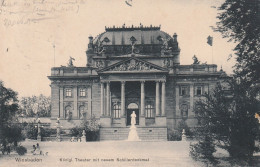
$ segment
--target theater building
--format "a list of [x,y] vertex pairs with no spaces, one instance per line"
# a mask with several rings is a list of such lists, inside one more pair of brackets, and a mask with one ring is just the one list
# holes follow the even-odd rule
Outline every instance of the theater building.
[[130,115],[134,110],[137,116],[136,121],[137,131],[141,140],[167,140],[167,128],[171,129],[177,126],[179,120],[185,120],[189,126],[193,126],[197,124],[196,117],[196,113],[194,113],[195,103],[205,93],[210,91],[219,82],[223,79],[225,73],[221,70],[217,72],[217,66],[214,64],[201,64],[195,61],[193,65],[180,65],[180,49],[178,45],[177,34],[170,35],[163,31],[158,27],[151,26],[127,27],[123,26],[121,27],[106,27],[104,32],[94,38],[90,35],[86,55],[87,63],[85,67],[77,67],[73,66],[73,59],[71,58],[68,66],[55,67],[51,69],[51,76],[47,77],[51,80],[51,91],[52,109],[51,114],[52,126],[55,126],[56,119],[59,117],[63,128],[70,128],[80,124],[83,119],[89,119],[93,116],[99,120],[101,126],[100,131],[100,140],[123,140],[127,139],[131,119]]

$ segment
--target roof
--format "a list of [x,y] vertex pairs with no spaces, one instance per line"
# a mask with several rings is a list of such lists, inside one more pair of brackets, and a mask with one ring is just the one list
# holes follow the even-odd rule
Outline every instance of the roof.
[[168,34],[160,30],[160,26],[156,26],[144,27],[142,24],[138,27],[133,27],[135,26],[129,27],[125,27],[124,25],[121,27],[116,27],[114,26],[110,28],[109,27],[105,27],[105,32],[104,32],[100,34],[94,39],[93,43],[96,44],[98,40],[102,41],[106,38],[107,38],[109,42],[105,42],[102,44],[107,45],[131,45],[131,41],[130,38],[133,37],[137,40],[135,44],[148,44],[146,45],[153,44],[161,44],[163,43],[158,40],[158,38],[162,38],[166,39],[173,38]]

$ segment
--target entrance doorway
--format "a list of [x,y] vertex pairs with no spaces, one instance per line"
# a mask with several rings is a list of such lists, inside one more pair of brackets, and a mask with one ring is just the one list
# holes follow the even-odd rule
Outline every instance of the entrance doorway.
[[130,125],[131,125],[131,115],[133,112],[134,111],[135,111],[136,117],[136,125],[139,125],[139,109],[137,104],[135,103],[130,103],[127,108],[127,126]]

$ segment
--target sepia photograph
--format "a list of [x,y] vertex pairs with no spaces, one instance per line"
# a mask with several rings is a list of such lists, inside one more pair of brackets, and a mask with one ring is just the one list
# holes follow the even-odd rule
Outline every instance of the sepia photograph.
[[260,0],[254,0],[94,0],[0,0],[0,167],[216,167],[252,167],[260,166]]

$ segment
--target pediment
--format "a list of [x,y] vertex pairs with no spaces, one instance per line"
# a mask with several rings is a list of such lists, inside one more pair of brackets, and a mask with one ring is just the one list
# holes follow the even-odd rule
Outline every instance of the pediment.
[[158,73],[165,72],[163,73],[168,72],[168,70],[164,68],[149,62],[133,57],[126,60],[116,63],[98,71],[98,73],[126,73],[143,72],[151,72],[155,73],[160,72]]

